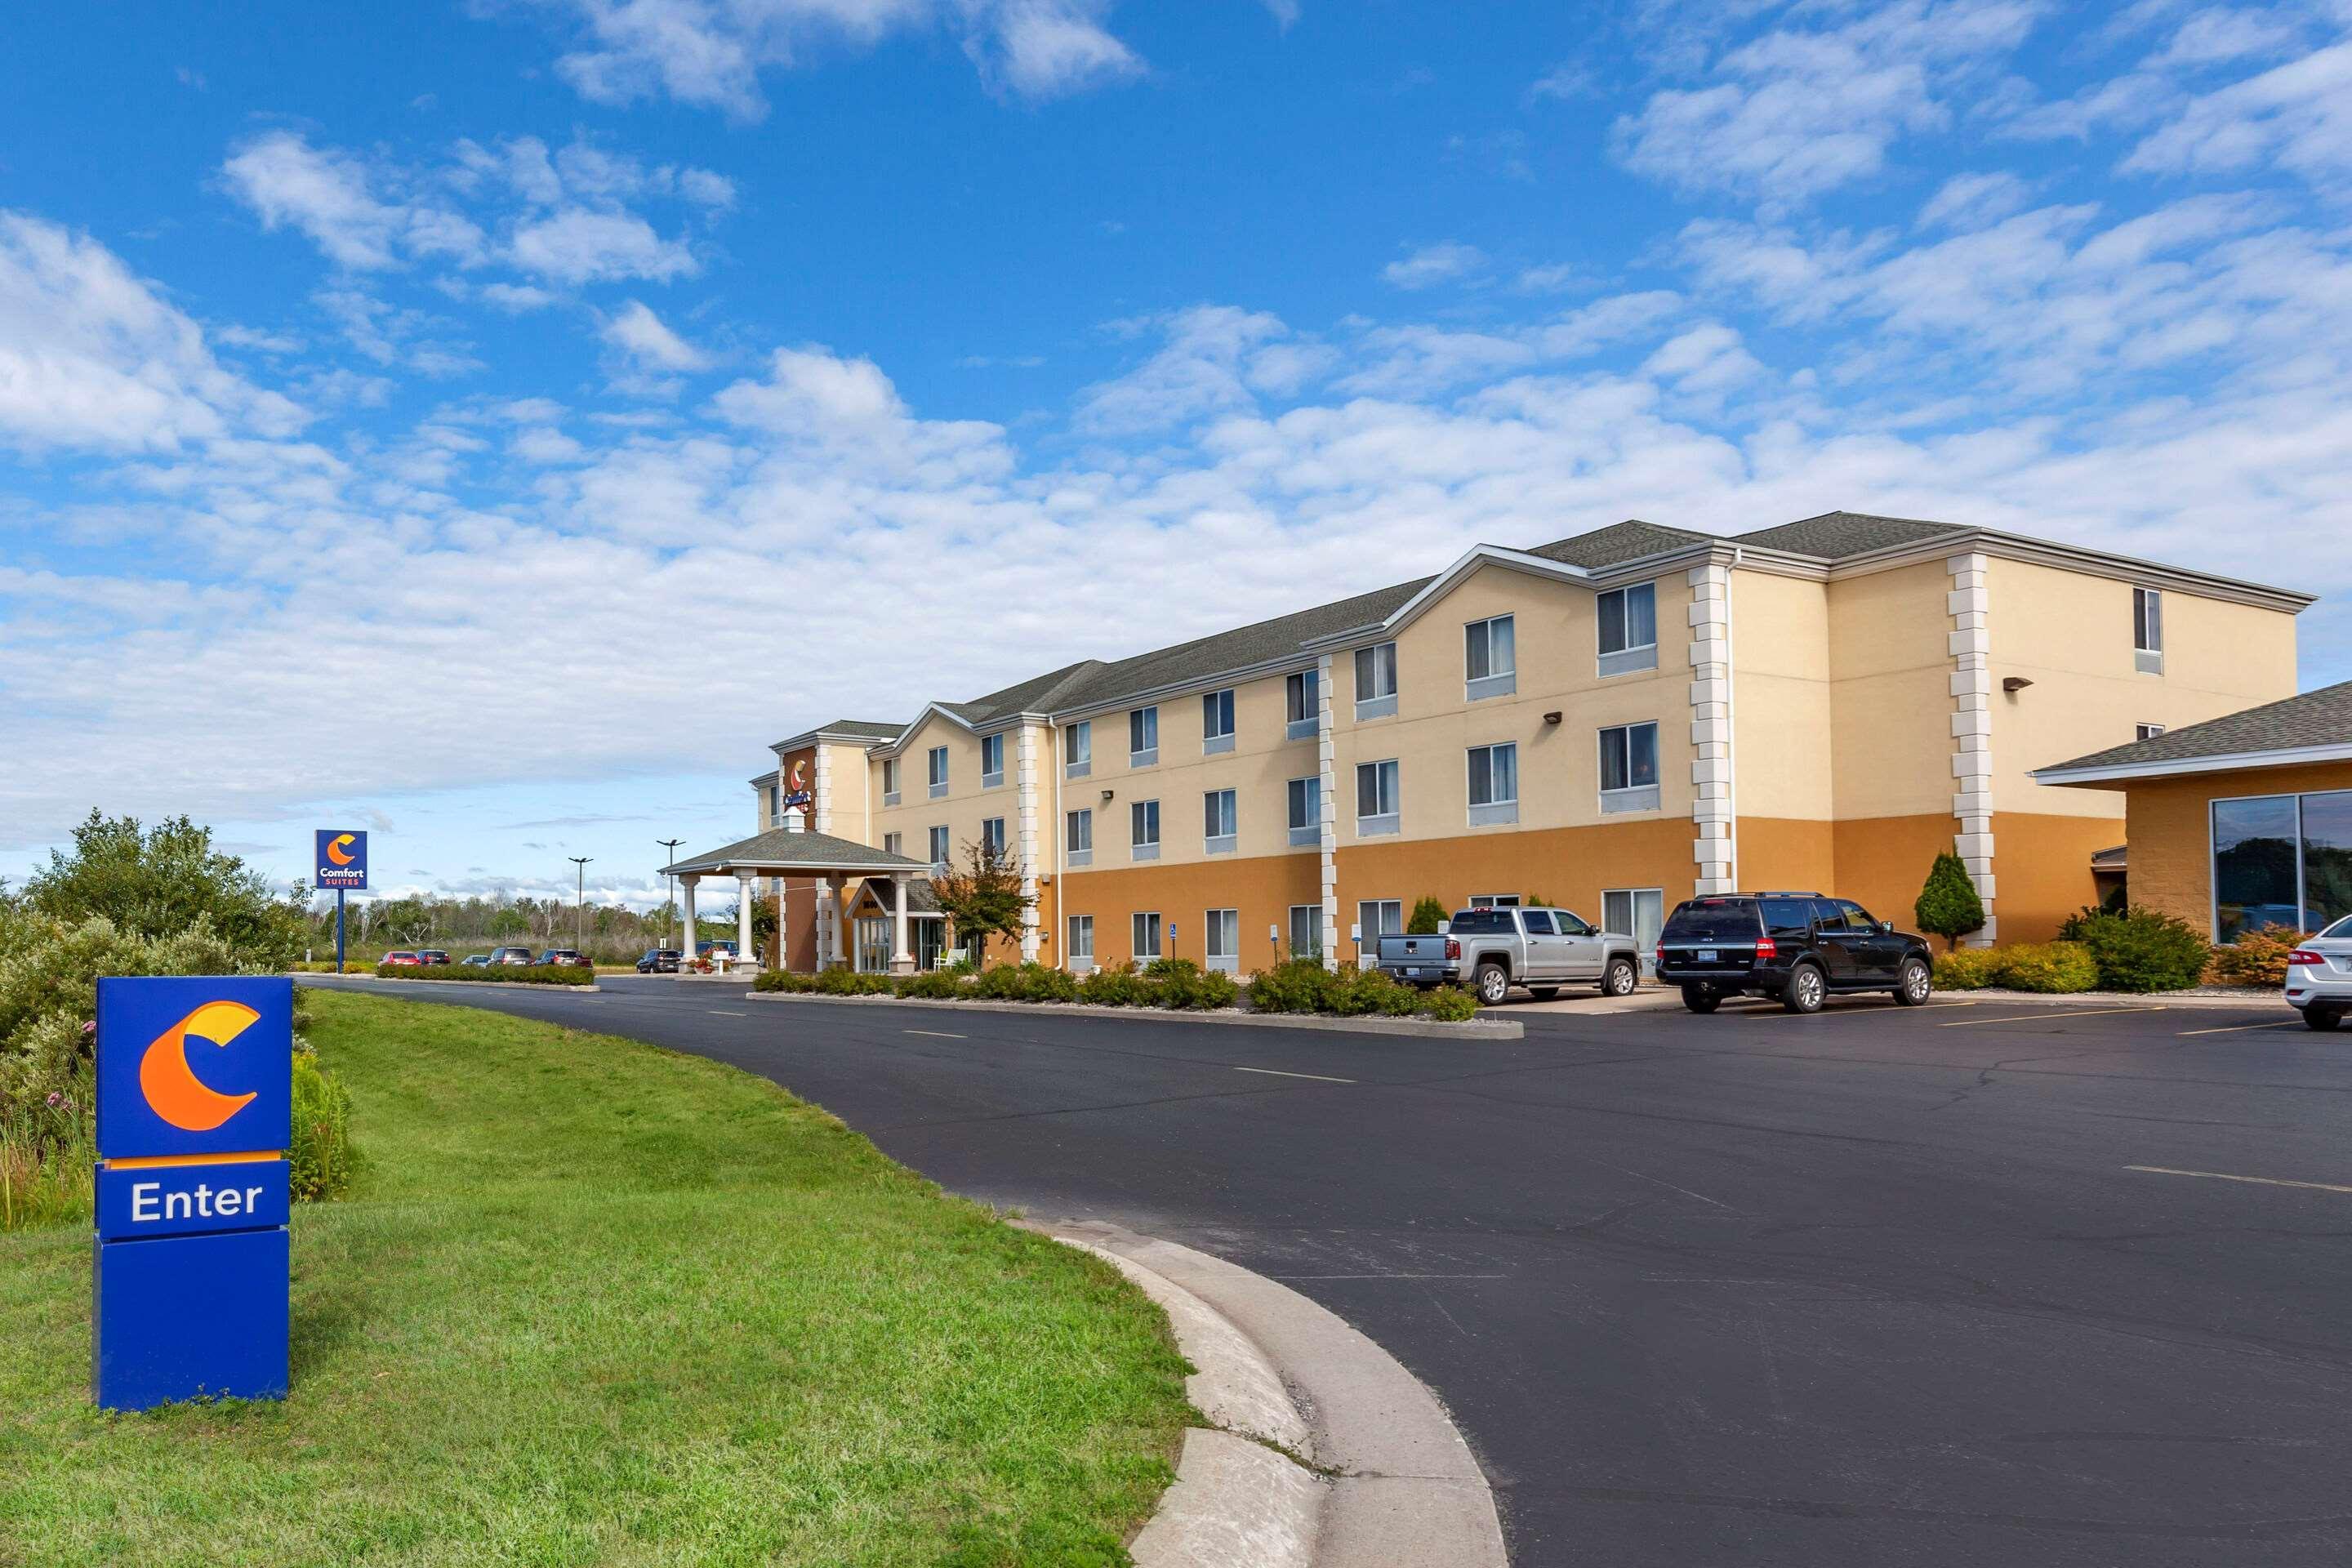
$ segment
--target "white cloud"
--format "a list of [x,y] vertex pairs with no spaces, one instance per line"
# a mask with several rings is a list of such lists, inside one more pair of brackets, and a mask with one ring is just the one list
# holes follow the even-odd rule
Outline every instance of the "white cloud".
[[634,279],[666,281],[699,271],[699,264],[685,240],[664,240],[645,219],[631,213],[565,208],[517,227],[504,254],[518,268],[550,280],[573,286],[593,282]]
[[170,450],[247,431],[279,437],[292,435],[309,417],[290,397],[259,388],[217,363],[206,344],[204,331],[97,241],[27,215],[0,211],[0,442],[26,449]]
[[2257,76],[2194,98],[2180,114],[2143,139],[2123,163],[2130,172],[2215,174],[2278,167],[2319,185],[2340,190],[2352,174],[2352,42],[2319,50]]
[[673,331],[647,305],[633,300],[601,322],[600,336],[645,368],[673,372],[691,372],[708,368],[712,362],[709,354]]
[[362,160],[332,149],[313,149],[299,134],[277,131],[245,143],[229,157],[222,171],[231,191],[260,217],[266,229],[290,226],[310,237],[336,263],[358,270],[382,269],[417,256],[446,257],[463,266],[479,261],[485,243],[479,228],[463,216],[434,203],[383,199],[375,192],[376,179]]
[[[762,70],[793,68],[830,49],[868,49],[893,34],[941,26],[960,34],[967,52],[991,81],[1029,99],[1058,96],[1137,75],[1143,62],[1103,24],[1107,0],[572,0],[579,43],[557,60],[557,71],[584,97],[611,105],[663,96],[748,121],[764,116],[768,106],[759,80]],[[1292,0],[1268,0],[1279,18]]]
[[1422,247],[1382,268],[1383,280],[1399,289],[1418,289],[1472,276],[1485,268],[1486,257],[1477,247],[1454,241]]
[[1956,174],[1948,179],[1921,209],[1916,221],[1917,226],[1974,227],[2004,217],[2022,207],[2030,198],[2030,188],[2017,176],[2005,171]]
[[1290,391],[1314,364],[1313,357],[1301,360],[1287,327],[1273,315],[1223,306],[1198,306],[1145,324],[1163,334],[1163,343],[1145,363],[1127,374],[1081,393],[1077,426],[1090,434],[1115,435],[1153,431],[1255,405],[1262,379]]

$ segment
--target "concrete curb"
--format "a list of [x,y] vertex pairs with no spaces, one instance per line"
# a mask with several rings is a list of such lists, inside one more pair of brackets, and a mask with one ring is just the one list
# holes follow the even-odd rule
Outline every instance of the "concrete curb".
[[2194,992],[2174,993],[2074,993],[2050,994],[1988,987],[1972,990],[1938,989],[1934,995],[1947,1000],[1965,998],[1974,1002],[2021,1005],[2110,1007],[2134,1005],[2148,1008],[2189,1007],[2253,1009],[2274,1007],[2283,1013],[2291,1011],[2279,990],[2254,987],[2242,996]]
[[1122,1008],[1068,1003],[1033,1003],[871,996],[831,996],[805,993],[752,992],[749,999],[762,1002],[872,1005],[1014,1013],[1045,1016],[1075,1016],[1168,1022],[1184,1022],[1454,1039],[1517,1039],[1524,1037],[1524,1026],[1518,1022],[1482,1018],[1455,1023],[1431,1019],[1251,1013],[1227,1010],[1193,1011],[1150,1007]]
[[595,984],[572,985],[519,982],[467,982],[421,980],[389,980],[372,974],[296,973],[289,977],[299,983],[361,981],[393,986],[430,986],[464,991],[501,990],[562,994],[595,994],[601,988]]
[[[1188,1431],[1178,1480],[1130,1549],[1142,1568],[1508,1568],[1493,1493],[1466,1443],[1434,1394],[1375,1342],[1297,1291],[1207,1254],[1101,1222],[1068,1221],[1031,1227],[1108,1258],[1168,1311],[1181,1350],[1200,1370],[1186,1386],[1197,1408],[1233,1431]],[[1282,1444],[1325,1473],[1323,1479],[1252,1436]],[[1295,1443],[1265,1426],[1303,1434]]]

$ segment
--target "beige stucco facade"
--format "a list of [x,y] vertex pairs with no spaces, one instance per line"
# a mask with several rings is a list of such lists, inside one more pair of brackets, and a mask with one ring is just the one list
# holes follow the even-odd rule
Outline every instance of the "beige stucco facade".
[[[1133,916],[1154,912],[1178,933],[1161,952],[1201,960],[1211,911],[1236,910],[1240,969],[1256,969],[1306,923],[1327,959],[1350,959],[1361,905],[1511,893],[1544,895],[1601,920],[1605,894],[1654,896],[1666,909],[1696,892],[1743,887],[1819,887],[1902,924],[1937,853],[1962,854],[1996,918],[1981,940],[2039,939],[2095,894],[2089,857],[2124,837],[2124,795],[2036,784],[2031,770],[2151,724],[2181,725],[2293,692],[2297,596],[2007,536],[1960,531],[1951,545],[1877,552],[1848,566],[1715,541],[1589,569],[1481,546],[1380,620],[1298,642],[1293,652],[1181,683],[972,724],[941,703],[890,738],[817,743],[817,812],[832,831],[928,859],[940,828],[956,862],[994,817],[1038,902],[1024,954],[1066,964],[1071,917],[1092,917],[1093,963],[1129,958]],[[1629,589],[1652,596],[1655,648],[1601,650],[1600,597]],[[1470,799],[1473,750],[1510,746],[1517,784],[1507,809]],[[1510,617],[1510,679],[1473,677],[1467,628]],[[1602,790],[1604,732],[1656,763],[1648,785]],[[1393,643],[1393,700],[1359,706],[1357,650]],[[2163,595],[2161,668],[2135,647],[2134,588]],[[1393,817],[1359,814],[1359,770],[1393,763]],[[1207,735],[1202,697],[1232,691],[1230,740]],[[1158,803],[1159,842],[1139,854],[1131,816],[1138,802]],[[1155,754],[1130,757],[1130,713],[1156,711]],[[1205,796],[1232,791],[1231,838],[1210,838]],[[1003,734],[1003,779],[982,783],[982,741]],[[1306,780],[1317,820],[1294,833],[1290,785]],[[1091,812],[1091,853],[1073,862],[1069,819]],[[948,789],[929,795],[926,758],[945,747]],[[1295,680],[1312,679],[1311,725],[1297,728]],[[1071,769],[1079,725],[1089,738],[1082,777]]]

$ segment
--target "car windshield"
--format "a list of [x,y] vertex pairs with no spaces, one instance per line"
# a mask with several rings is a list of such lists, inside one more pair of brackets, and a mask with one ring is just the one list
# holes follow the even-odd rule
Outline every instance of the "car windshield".
[[1454,934],[1514,934],[1517,929],[1511,911],[1496,909],[1480,909],[1457,912],[1451,918],[1451,931]]
[[2340,939],[2352,939],[2352,916],[2347,916],[2316,933],[2319,938]]
[[1678,906],[1664,924],[1661,940],[1715,941],[1751,940],[1758,935],[1758,919],[1754,901],[1747,899],[1705,899],[1687,901]]

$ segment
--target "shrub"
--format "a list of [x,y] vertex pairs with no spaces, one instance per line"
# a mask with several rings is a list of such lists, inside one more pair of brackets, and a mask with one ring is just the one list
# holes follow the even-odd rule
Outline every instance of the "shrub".
[[378,979],[414,980],[585,986],[593,984],[597,976],[593,969],[566,965],[515,965],[469,966],[454,964],[428,966],[392,966],[379,963],[373,972]]
[[2233,944],[2216,945],[2212,951],[2208,977],[2213,984],[2278,989],[2284,985],[2288,957],[2301,938],[2293,927],[2274,924],[2241,934]]
[[1344,1016],[1378,1015],[1406,1017],[1419,1012],[1424,1005],[1422,994],[1414,987],[1400,983],[1379,969],[1365,969],[1339,978],[1328,998],[1329,1010]]
[[1405,927],[1406,934],[1418,935],[1437,934],[1441,925],[1450,918],[1445,906],[1433,897],[1424,895],[1416,901]]
[[2134,993],[2183,989],[2197,984],[2211,957],[2210,947],[2203,937],[2181,920],[2153,910],[2133,906],[2121,914],[2095,911],[2073,918],[2061,931],[2062,939],[2084,942],[2096,963],[2100,989]]
[[1915,920],[1923,931],[1944,936],[1949,950],[1956,950],[1958,938],[1982,929],[1987,916],[1980,897],[1960,858],[1948,849],[1937,855],[1914,907]]
[[963,995],[966,990],[962,973],[952,969],[936,969],[898,978],[891,987],[898,996],[919,999],[954,1000]]
[[2002,959],[1999,950],[1987,948],[1954,949],[1935,958],[1933,974],[1935,987],[1946,990],[1973,990],[1994,984],[2000,976]]
[[1026,982],[1021,965],[1008,963],[983,970],[972,988],[972,994],[982,999],[1010,1001],[1025,999]]
[[1338,977],[1312,959],[1294,959],[1258,972],[1246,989],[1250,1005],[1259,1011],[1273,1013],[1309,1013],[1328,1010],[1330,993],[1340,983]]
[[289,1155],[291,1190],[294,1201],[322,1201],[345,1196],[357,1164],[350,1133],[351,1102],[349,1092],[320,1066],[314,1053],[299,1049],[292,1062],[293,1129]]
[[1044,963],[1032,962],[1020,966],[1024,979],[1022,1000],[1039,1003],[1070,1003],[1078,1000],[1079,987],[1077,978],[1066,971]]
[[1079,982],[1077,999],[1091,1005],[1129,1006],[1144,1005],[1143,998],[1150,994],[1152,989],[1138,973],[1132,963],[1121,963],[1097,967]]
[[816,975],[783,970],[767,970],[760,973],[753,981],[753,992],[766,993],[805,994],[815,990],[817,979]]
[[1475,993],[1465,988],[1449,984],[1437,987],[1427,996],[1429,1016],[1439,1021],[1463,1022],[1473,1019],[1481,1006]]
[[2080,942],[2057,942],[2039,944],[2020,944],[1995,951],[2000,960],[1998,973],[2000,984],[2021,990],[2040,993],[2073,993],[2092,990],[2099,980],[2099,970],[2088,948]]

